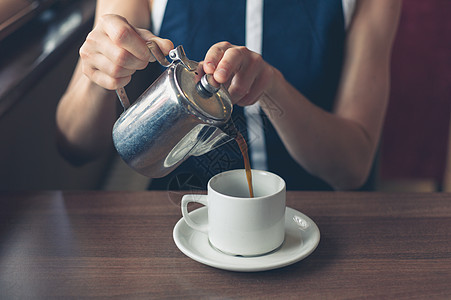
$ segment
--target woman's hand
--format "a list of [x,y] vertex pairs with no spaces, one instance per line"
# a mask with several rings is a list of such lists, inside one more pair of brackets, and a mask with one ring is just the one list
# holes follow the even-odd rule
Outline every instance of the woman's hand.
[[204,72],[208,74],[213,74],[213,78],[219,83],[224,84],[227,88],[232,98],[233,103],[242,106],[253,105],[260,97],[271,85],[271,80],[275,69],[262,59],[261,55],[252,51],[242,46],[236,46],[226,42],[221,42],[212,46],[207,53],[203,65]]
[[127,20],[119,15],[108,14],[100,17],[95,27],[88,35],[84,43],[80,49],[81,64],[83,73],[92,81],[98,85],[106,89],[113,90],[124,86],[130,82],[132,74],[137,70],[144,69],[147,65],[149,61],[155,61],[146,44],[146,41],[154,40],[159,46],[166,56],[173,47],[172,42],[157,37],[147,30],[136,28],[127,22]]

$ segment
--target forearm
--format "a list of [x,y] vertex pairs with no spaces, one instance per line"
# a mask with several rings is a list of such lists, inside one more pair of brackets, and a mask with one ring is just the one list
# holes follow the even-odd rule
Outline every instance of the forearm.
[[105,154],[112,146],[111,134],[113,125],[117,117],[117,100],[114,90],[125,85],[131,80],[131,76],[136,70],[146,68],[150,55],[144,40],[154,37],[147,29],[150,23],[149,1],[145,0],[132,0],[128,1],[112,0],[98,0],[97,3],[94,29],[90,32],[80,50],[80,59],[69,85],[58,106],[56,115],[58,139],[58,145],[63,155],[70,161],[76,163],[83,163]]
[[370,170],[377,145],[376,141],[371,140],[363,127],[358,123],[323,110],[312,103],[286,81],[280,73],[275,71],[273,88],[266,93],[259,101],[263,109],[278,133],[291,156],[310,173],[321,178],[337,189],[350,189],[358,187],[364,182]]
[[73,78],[68,88],[59,103],[56,114],[58,146],[62,154],[72,162],[78,164],[91,160],[103,154],[112,147],[111,136],[112,127],[117,117],[117,105],[114,91],[109,91],[95,84],[82,74],[77,67]]
[[[333,112],[326,112],[317,107],[284,80],[283,76],[277,70],[272,78],[261,103],[289,152],[298,163],[311,173],[321,178],[337,189],[347,189],[356,188],[363,184],[369,173],[379,142],[389,97],[390,67],[391,49],[396,32],[400,13],[401,2],[392,0],[367,0],[358,2],[354,18],[347,36],[342,74],[335,100]],[[268,107],[274,103],[279,107],[281,114],[272,114]]]

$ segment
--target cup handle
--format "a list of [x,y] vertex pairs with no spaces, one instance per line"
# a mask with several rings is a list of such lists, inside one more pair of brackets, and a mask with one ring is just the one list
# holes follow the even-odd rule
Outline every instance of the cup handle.
[[182,198],[181,205],[182,214],[185,221],[190,227],[194,229],[204,233],[208,233],[208,224],[199,224],[193,221],[189,215],[188,210],[188,203],[193,202],[202,204],[206,206],[208,205],[208,202],[207,195],[189,194],[188,195],[184,195]]

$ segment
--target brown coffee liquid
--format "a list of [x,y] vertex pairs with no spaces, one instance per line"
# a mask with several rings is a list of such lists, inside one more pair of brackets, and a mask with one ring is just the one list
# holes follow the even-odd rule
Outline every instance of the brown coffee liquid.
[[252,198],[254,197],[252,181],[252,175],[249,157],[248,154],[248,147],[246,142],[243,136],[236,127],[231,118],[225,125],[221,127],[222,131],[231,137],[235,139],[239,147],[243,157],[246,174],[250,197]]
[[238,130],[235,138],[236,142],[237,142],[243,157],[245,168],[248,185],[249,189],[250,197],[252,198],[254,197],[253,190],[252,179],[252,175],[250,163],[248,153],[248,149],[247,144],[244,138],[241,133]]

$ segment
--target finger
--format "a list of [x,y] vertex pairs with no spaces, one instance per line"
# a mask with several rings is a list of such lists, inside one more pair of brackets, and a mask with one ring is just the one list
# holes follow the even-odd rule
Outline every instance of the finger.
[[138,59],[144,61],[149,61],[150,55],[145,42],[141,37],[135,30],[135,28],[131,25],[123,18],[117,17],[118,16],[112,17],[106,15],[101,18],[104,18],[103,27],[105,33],[111,40],[115,45],[126,50],[127,51]]
[[[140,70],[145,69],[150,59],[143,60],[137,58],[129,52],[123,48],[121,48],[115,45],[111,45],[113,46],[106,48],[108,49],[103,49],[103,55],[107,57],[112,63],[128,69]],[[149,57],[150,58],[150,54]]]
[[230,48],[234,46],[228,42],[221,42],[212,46],[207,52],[204,62],[204,71],[208,74],[213,74],[215,71],[217,66],[224,55],[225,51]]
[[[164,55],[166,56],[168,55],[170,50],[174,49],[174,45],[173,45],[172,41],[171,41],[167,39],[163,39],[154,35],[154,34],[147,30],[143,29],[136,29],[136,31],[141,37],[145,42],[153,41],[156,43]],[[155,59],[152,55],[150,59],[151,62],[155,61]]]
[[[88,36],[85,42],[80,50],[80,55],[86,59],[89,59],[89,56],[93,56],[98,53],[99,53],[107,57],[111,62],[113,64],[129,69],[144,69],[147,65],[148,61],[139,59],[133,55],[125,49],[113,43],[109,37],[103,32],[93,31]],[[91,61],[92,65],[96,66],[96,61]]]
[[195,75],[195,81],[196,83],[201,80],[202,76],[206,74],[203,68],[203,66],[204,62],[199,62],[199,63],[195,72],[194,71]]
[[248,93],[238,101],[236,103],[237,105],[242,106],[246,106],[251,105],[259,101],[268,85],[270,81],[270,75],[266,72],[263,71],[259,73],[259,74],[255,79],[250,89],[249,93]]
[[125,68],[119,65],[114,63],[105,56],[99,53],[92,55],[92,59],[97,63],[93,67],[98,70],[113,78],[119,78],[129,76],[135,73],[135,68],[131,69]]
[[234,75],[230,86],[228,90],[233,99],[237,102],[239,101],[248,94],[249,94],[256,79],[262,69],[263,59],[262,61],[261,56],[251,51],[247,50],[248,52],[245,60],[246,62],[245,66],[241,68],[239,72]]
[[[80,49],[81,62],[82,71],[89,79],[103,88],[113,90],[126,85],[130,81],[133,70],[121,70],[118,67],[117,71],[112,70],[108,71],[98,69],[96,66],[106,66],[103,68],[108,68],[108,65],[114,65],[106,57],[98,53],[90,54],[86,54],[87,51],[83,51]],[[110,76],[107,72],[118,72],[114,76]],[[95,62],[97,64],[92,64],[91,62]]]
[[222,58],[219,62],[213,74],[214,78],[217,82],[222,83],[226,82],[231,79],[234,75],[242,70],[246,69],[249,61],[245,58],[248,53],[247,48],[243,47],[233,47],[226,50]]
[[131,80],[131,76],[127,76],[119,78],[114,78],[109,76],[100,70],[92,69],[90,72],[90,79],[98,85],[106,89],[110,90],[114,90],[127,85]]

